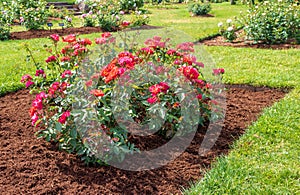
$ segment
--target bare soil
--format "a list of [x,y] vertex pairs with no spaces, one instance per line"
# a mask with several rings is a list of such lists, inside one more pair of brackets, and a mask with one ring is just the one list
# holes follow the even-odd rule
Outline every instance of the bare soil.
[[[72,34],[89,34],[94,33],[103,32],[101,28],[99,27],[79,27],[77,28],[74,27],[70,28],[59,29],[45,30],[33,30],[17,32],[12,32],[9,39],[14,40],[30,39],[37,38],[44,38],[48,37],[53,34],[58,34],[61,36]],[[161,28],[161,27],[152,26],[148,25],[143,25],[143,26],[136,28],[133,29],[138,29],[143,30]]]
[[[182,187],[188,187],[191,181],[199,180],[207,169],[217,156],[228,153],[229,147],[233,142],[237,138],[244,133],[246,127],[255,121],[265,107],[270,106],[275,102],[284,97],[286,90],[261,87],[255,87],[243,85],[228,85],[227,100],[227,108],[225,120],[221,134],[218,140],[208,155],[202,158],[198,154],[199,147],[205,134],[205,128],[199,128],[193,141],[186,151],[173,161],[165,166],[154,170],[137,172],[121,170],[110,166],[86,167],[75,155],[56,150],[56,146],[41,139],[37,139],[33,134],[37,131],[31,126],[30,118],[28,112],[34,97],[28,94],[28,90],[21,90],[17,92],[8,94],[0,98],[0,194],[172,194],[180,194]],[[153,139],[152,143],[148,143],[149,146],[159,144]]]
[[[240,30],[236,32],[238,37],[235,41],[231,42],[227,42],[222,36],[218,36],[211,38],[206,39],[196,43],[199,44],[203,44],[209,46],[220,46],[243,47],[260,48],[264,49],[286,49],[295,48],[300,49],[300,45],[296,44],[296,40],[292,39],[288,40],[287,43],[277,44],[273,44],[271,45],[262,43],[254,44],[253,41],[246,41],[243,31]],[[72,34],[88,34],[100,32],[103,32],[100,27],[79,27],[77,28],[66,28],[62,29],[42,30],[35,30],[16,32],[11,33],[10,39],[15,40],[29,39],[36,38],[43,38],[48,37],[52,34],[58,34],[61,36]],[[157,26],[144,25],[137,28],[132,28],[135,29],[144,30],[162,28]],[[208,14],[203,16],[196,16],[199,17],[215,17],[212,15]]]

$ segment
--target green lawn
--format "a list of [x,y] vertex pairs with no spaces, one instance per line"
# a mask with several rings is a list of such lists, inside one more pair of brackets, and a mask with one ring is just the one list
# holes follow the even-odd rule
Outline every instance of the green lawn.
[[[186,190],[185,194],[300,194],[300,151],[299,147],[300,131],[300,53],[297,49],[284,50],[220,47],[203,47],[211,54],[217,66],[225,68],[224,83],[249,84],[259,86],[282,87],[293,88],[291,92],[282,100],[271,107],[264,110],[262,115],[234,145],[228,156],[218,158],[212,169],[208,171],[203,180],[194,183],[191,188]],[[212,18],[190,17],[185,4],[160,8],[151,7],[151,20],[150,24],[170,28],[157,30],[143,31],[142,38],[164,33],[178,42],[185,41],[193,41],[217,33],[217,23],[240,14],[240,10],[245,10],[245,6],[238,5],[230,6],[228,2],[220,4],[213,4]],[[44,61],[47,56],[43,49],[43,44],[51,44],[48,39],[33,39],[24,41],[5,41],[0,43],[0,95],[19,89],[23,87],[19,82],[22,75],[26,73],[34,74],[34,66],[30,63],[25,63],[26,53],[22,47],[22,43],[28,43],[33,50],[37,60]],[[98,33],[82,36],[93,39],[101,35]],[[179,33],[175,29],[185,32]]]
[[176,8],[164,9],[166,8],[157,9],[151,8],[149,9],[152,14],[150,15],[151,19],[150,25],[171,27],[175,29],[184,31],[185,32],[196,40],[218,33],[218,27],[217,25],[220,21],[225,22],[228,18],[234,19],[235,16],[239,16],[240,11],[245,11],[247,7],[243,5],[237,4],[239,5],[230,5],[228,2],[220,4],[212,4],[212,11],[209,13],[215,16],[213,17],[191,17],[187,10],[188,5],[186,4],[176,5]]
[[[193,38],[193,40],[198,40],[208,36],[213,35],[218,33],[218,29],[217,25],[220,21],[225,22],[229,18],[234,19],[234,17],[239,15],[240,11],[245,11],[247,7],[244,5],[239,4],[237,5],[231,5],[226,2],[224,3],[212,4],[212,11],[209,13],[215,16],[213,17],[191,17],[187,10],[188,4],[183,4],[169,5],[165,7],[159,8],[153,8],[153,6],[146,5],[146,7],[151,7],[149,8],[150,14],[150,21],[149,25],[167,27],[172,28],[183,31]],[[73,18],[73,24],[75,27],[79,27],[83,25],[81,19],[77,16]],[[14,26],[11,32],[22,31],[26,30],[24,26]],[[60,28],[57,24],[61,21],[53,21],[53,28]],[[47,29],[48,28],[45,24],[44,28]],[[232,11],[228,12],[229,8]]]
[[189,195],[208,194],[228,194],[232,195],[247,194],[260,194],[264,195],[283,194],[300,194],[300,152],[299,148],[300,130],[300,90],[299,87],[290,93],[282,100],[264,111],[263,115],[248,129],[245,135],[236,142],[228,156],[220,157],[209,172],[205,175],[204,179],[194,185],[184,193]]

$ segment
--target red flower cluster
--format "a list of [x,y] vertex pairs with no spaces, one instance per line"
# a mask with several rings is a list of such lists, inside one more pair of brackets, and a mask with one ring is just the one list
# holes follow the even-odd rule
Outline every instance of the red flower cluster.
[[183,63],[187,63],[188,65],[192,65],[194,63],[195,65],[196,61],[196,57],[195,56],[190,54],[191,55],[184,55],[183,58]]
[[182,52],[186,53],[184,54],[196,51],[194,49],[194,44],[190,42],[184,42],[186,43],[182,43],[178,45],[177,45],[176,49],[181,51]]
[[97,97],[103,97],[104,96],[104,92],[102,90],[94,89],[90,91],[90,95],[91,94]]
[[140,50],[142,54],[150,55],[154,54],[154,52],[151,48],[147,47],[143,48],[140,49]]
[[63,93],[66,89],[68,85],[66,82],[61,82],[63,83],[57,82],[53,82],[48,91],[48,93],[52,98],[56,96],[55,95],[56,93],[60,93],[60,94],[64,95]]
[[[67,45],[61,49],[61,54],[63,54],[63,55],[60,59],[61,63],[62,62],[70,61],[72,56],[77,56],[81,54],[85,53],[89,50],[84,46],[90,45],[93,43],[88,39],[86,38],[77,40],[76,37],[76,35],[72,34],[61,38],[64,41],[62,42],[66,42],[69,44]],[[53,55],[49,57],[48,58],[46,61],[48,63],[55,61],[56,61],[59,56],[55,56]],[[50,37],[53,41],[58,42],[59,40],[59,35],[55,34],[54,35],[50,35]]]
[[192,66],[183,66],[177,69],[184,74],[184,76],[191,80],[193,80],[198,79],[199,75],[200,75],[197,69]]
[[100,75],[103,77],[105,77],[105,83],[108,83],[113,80],[117,78],[123,74],[127,69],[133,69],[138,59],[131,53],[126,51],[119,53],[118,57],[113,59],[110,63],[101,70]]
[[79,41],[81,45],[86,46],[87,45],[91,45],[92,43],[89,39],[85,38],[84,39],[80,39]]
[[172,49],[170,49],[165,53],[171,56],[181,56],[180,52],[176,51],[178,50]]
[[213,69],[213,75],[218,75],[226,73],[224,72],[226,71],[222,68],[218,68],[220,69]]
[[119,76],[119,68],[120,67],[116,66],[116,59],[114,59],[111,63],[106,66],[101,70],[100,75],[103,77],[105,77],[105,83],[109,83],[111,81],[115,79]]
[[53,56],[49,56],[45,61],[47,63],[49,63],[57,60],[56,56],[52,55]]
[[65,123],[67,119],[70,115],[70,111],[65,111],[60,117],[58,120],[59,123],[64,124],[65,124]]
[[54,34],[50,35],[50,37],[54,42],[58,42],[60,37],[59,36],[58,34]]
[[130,25],[130,21],[123,21],[121,25],[123,27],[128,27]]
[[147,99],[148,103],[153,104],[157,102],[159,100],[157,96],[160,93],[167,93],[167,92],[169,88],[168,84],[164,82],[160,82],[159,84],[156,84],[149,87],[149,91],[150,91],[152,97],[151,97]]
[[76,35],[72,34],[69,35],[64,37],[62,37],[64,43],[65,42],[72,43],[76,41]]
[[28,74],[24,75],[23,75],[21,79],[21,82],[24,83],[25,83],[26,88],[27,88],[34,84],[34,82],[32,82],[32,77]]
[[39,117],[42,113],[41,111],[43,108],[43,99],[46,99],[47,98],[47,94],[44,92],[40,92],[42,93],[37,94],[35,99],[33,100],[32,105],[32,106],[29,111],[30,116],[32,121],[32,125],[34,126],[38,126],[38,124],[36,124],[39,119]]
[[62,73],[61,77],[63,78],[67,77],[67,75],[71,76],[72,74],[71,70],[66,70]]
[[95,41],[96,44],[100,44],[100,45],[108,43],[113,43],[115,42],[115,38],[111,36],[113,35],[112,34],[108,32],[103,33],[101,34],[101,38],[96,38]]
[[43,76],[41,77],[46,78],[46,75],[43,69],[38,69],[40,70],[36,70],[36,72],[35,76]]
[[118,59],[118,64],[122,67],[126,67],[128,69],[133,69],[135,64],[135,58],[132,53],[125,51],[120,53],[119,52]]
[[167,39],[164,41],[162,41],[162,38],[157,36],[155,36],[151,39],[147,39],[144,44],[155,49],[156,48],[164,48],[167,46],[167,42],[171,39]]
[[64,56],[59,60],[62,62],[66,62],[71,60],[72,59],[68,56]]

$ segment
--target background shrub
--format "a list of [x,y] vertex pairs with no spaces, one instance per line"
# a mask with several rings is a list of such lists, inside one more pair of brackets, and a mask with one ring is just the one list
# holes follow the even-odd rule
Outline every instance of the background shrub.
[[46,7],[47,2],[43,0],[17,0],[11,1],[7,0],[3,0],[0,4],[0,9],[7,11],[9,14],[10,21],[9,19],[8,23],[10,24],[13,22],[18,22],[22,24],[28,29],[37,29],[46,24],[48,17],[48,10]]
[[10,33],[10,25],[11,21],[10,12],[6,9],[3,8],[5,7],[0,8],[0,14],[1,12],[0,19],[0,40],[5,40],[9,39]]
[[281,1],[275,2],[270,2],[266,1],[256,6],[252,6],[248,11],[246,15],[242,17],[241,21],[244,26],[244,30],[246,34],[246,38],[249,40],[252,40],[256,42],[277,43],[286,42],[287,39],[291,38],[295,38],[297,32],[300,27],[300,6],[296,4],[292,4],[285,2]]
[[137,10],[142,7],[144,6],[144,1],[142,0],[121,0],[119,2],[119,4],[120,12],[121,10],[127,12]]
[[189,12],[192,12],[193,15],[203,15],[208,14],[211,10],[211,5],[208,3],[203,4],[195,3],[196,4],[191,4],[188,8]]
[[226,23],[224,26],[223,22],[218,23],[219,31],[219,32],[221,35],[222,36],[227,40],[225,41],[231,42],[237,38],[235,31],[237,30],[236,26],[231,19],[227,19]]

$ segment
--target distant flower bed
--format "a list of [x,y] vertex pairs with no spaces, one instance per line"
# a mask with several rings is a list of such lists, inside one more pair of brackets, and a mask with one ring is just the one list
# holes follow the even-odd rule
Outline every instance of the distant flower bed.
[[[58,11],[52,6],[46,8],[47,1],[41,0],[36,1],[34,0],[18,0],[14,1],[4,0],[0,2],[0,40],[5,40],[9,39],[11,27],[15,22],[25,26],[27,30],[34,30],[44,28],[51,28],[54,24],[47,22],[49,17],[57,17],[61,18],[60,25],[65,28],[73,27],[73,17],[71,13],[66,10]],[[144,15],[145,10],[139,10],[144,4],[139,1],[130,1],[131,4],[126,4],[127,1],[118,2],[113,0],[109,1],[89,1],[89,11],[81,16],[82,22],[82,26],[87,26],[91,27],[98,26],[104,31],[115,31],[126,25],[132,27],[139,26],[149,23],[149,18],[145,13]],[[129,12],[131,17],[125,20],[123,15]]]

